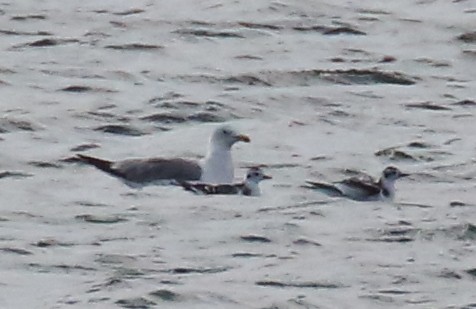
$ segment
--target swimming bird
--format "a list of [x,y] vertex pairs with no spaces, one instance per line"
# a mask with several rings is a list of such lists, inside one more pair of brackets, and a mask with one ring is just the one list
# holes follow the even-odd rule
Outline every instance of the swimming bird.
[[307,185],[306,188],[315,189],[325,193],[330,196],[339,197],[344,197],[358,201],[375,201],[379,200],[384,201],[392,201],[395,196],[395,183],[397,179],[408,176],[409,174],[401,172],[399,169],[393,166],[388,166],[383,171],[378,181],[377,181],[371,177],[361,178],[354,177],[346,179],[342,181],[330,183],[326,183],[310,181],[306,181]]
[[85,155],[81,154],[76,154],[80,160],[124,181],[128,185],[134,187],[140,187],[153,184],[159,185],[170,184],[186,181],[199,181],[209,183],[232,183],[234,178],[234,169],[231,150],[232,146],[239,141],[249,143],[250,139],[247,135],[241,134],[228,125],[223,125],[216,128],[210,138],[206,157],[199,161],[180,158],[157,158],[135,159],[128,159],[120,161],[111,161]]
[[253,167],[248,170],[245,177],[244,181],[240,183],[232,184],[213,184],[201,183],[183,182],[179,184],[184,188],[189,191],[199,194],[203,194],[207,195],[212,194],[217,194],[228,195],[239,194],[249,196],[258,196],[261,194],[259,184],[262,180],[271,179],[273,178],[268,175],[264,174],[261,168],[257,167]]

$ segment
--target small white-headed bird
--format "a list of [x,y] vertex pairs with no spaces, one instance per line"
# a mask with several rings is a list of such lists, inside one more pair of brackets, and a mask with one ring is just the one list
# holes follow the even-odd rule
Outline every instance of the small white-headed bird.
[[271,179],[272,177],[268,175],[264,174],[261,168],[257,167],[251,167],[247,172],[244,181],[240,183],[232,184],[210,184],[204,183],[182,182],[180,184],[183,188],[194,193],[208,195],[212,194],[233,195],[258,196],[261,194],[259,184],[262,180]]
[[306,188],[315,189],[320,191],[330,196],[339,197],[344,197],[358,201],[392,201],[395,196],[395,183],[397,179],[408,176],[409,174],[404,173],[394,166],[389,166],[384,169],[381,176],[378,181],[370,177],[362,178],[354,177],[346,179],[342,181],[330,183],[326,183],[310,181],[306,181],[307,185]]

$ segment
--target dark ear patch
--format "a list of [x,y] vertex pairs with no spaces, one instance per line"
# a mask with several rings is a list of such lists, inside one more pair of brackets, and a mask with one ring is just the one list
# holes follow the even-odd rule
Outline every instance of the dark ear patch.
[[389,190],[388,190],[384,188],[383,190],[382,188],[382,195],[385,197],[389,197],[390,195],[390,194]]
[[251,176],[255,177],[258,177],[262,172],[260,168],[258,167],[253,167],[249,168],[249,169],[247,173],[247,179],[253,177]]
[[384,171],[384,173],[383,173],[386,178],[391,177],[389,176],[396,175],[398,173],[398,169],[394,167],[387,167]]

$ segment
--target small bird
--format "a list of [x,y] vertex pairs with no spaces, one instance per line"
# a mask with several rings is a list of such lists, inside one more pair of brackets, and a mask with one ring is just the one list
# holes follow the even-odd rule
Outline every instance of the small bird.
[[135,159],[128,159],[120,161],[111,161],[80,154],[76,154],[80,161],[92,165],[101,170],[124,181],[126,184],[132,187],[141,187],[147,185],[156,185],[171,184],[184,181],[198,181],[210,183],[232,183],[234,178],[234,169],[231,151],[232,146],[237,142],[250,142],[250,138],[246,135],[238,133],[234,129],[227,125],[223,125],[216,128],[210,138],[207,155],[204,159],[199,161],[180,158],[157,158]]
[[397,168],[393,166],[389,166],[384,169],[379,180],[377,181],[371,177],[360,178],[354,177],[337,182],[329,183],[325,183],[310,181],[306,181],[307,185],[305,188],[316,189],[330,196],[337,197],[344,197],[358,201],[392,201],[395,196],[395,183],[397,179],[411,175],[402,172]]
[[240,183],[232,184],[210,184],[204,183],[182,182],[179,184],[186,190],[191,191],[198,194],[211,195],[209,194],[222,195],[233,195],[235,194],[249,196],[258,196],[261,194],[259,184],[263,180],[272,179],[272,177],[263,173],[262,169],[258,167],[251,167],[247,172],[244,181]]

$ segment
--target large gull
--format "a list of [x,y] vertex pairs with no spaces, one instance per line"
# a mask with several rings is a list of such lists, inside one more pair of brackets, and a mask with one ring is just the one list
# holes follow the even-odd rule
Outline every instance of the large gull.
[[131,187],[138,187],[154,184],[168,184],[186,181],[198,181],[206,183],[225,184],[229,184],[233,182],[234,178],[234,169],[231,151],[232,146],[237,142],[250,142],[250,138],[246,135],[240,134],[228,125],[223,125],[216,128],[210,138],[207,154],[205,158],[199,161],[180,158],[158,158],[136,159],[128,159],[120,161],[110,161],[81,154],[76,155],[81,161],[90,164],[103,171],[122,180]]
[[315,189],[320,191],[330,196],[346,197],[347,198],[358,201],[374,201],[378,200],[383,201],[392,201],[395,196],[395,183],[397,179],[408,176],[410,175],[402,172],[398,168],[391,166],[384,168],[381,176],[378,181],[370,177],[362,178],[353,177],[340,181],[332,183],[326,183],[310,181],[306,181],[307,185],[306,188]]
[[272,177],[268,175],[264,174],[261,168],[257,167],[251,167],[247,172],[244,181],[240,183],[232,184],[212,184],[204,183],[182,182],[179,184],[186,190],[191,191],[198,194],[211,195],[234,195],[257,196],[261,195],[259,184],[262,180],[271,179]]

